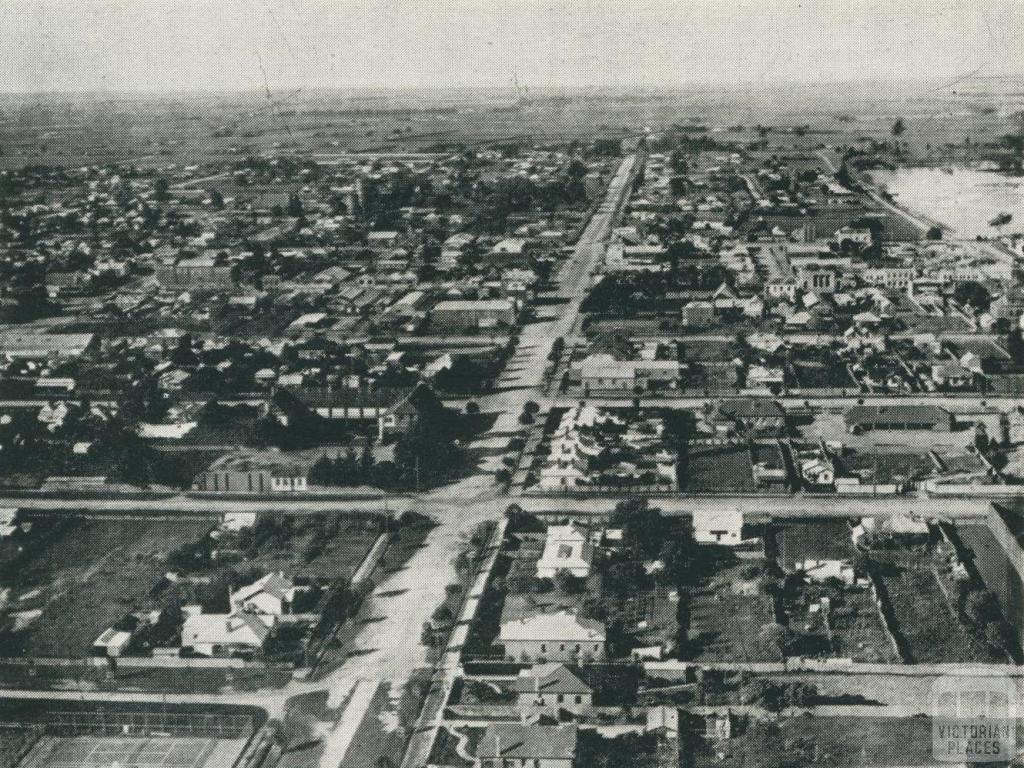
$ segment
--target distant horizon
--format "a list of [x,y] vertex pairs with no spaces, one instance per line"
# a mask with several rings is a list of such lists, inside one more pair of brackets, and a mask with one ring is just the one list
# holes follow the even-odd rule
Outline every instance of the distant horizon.
[[11,94],[254,92],[305,90],[446,91],[511,88],[515,81],[534,90],[723,87],[937,81],[969,76],[1024,77],[1024,7],[1015,0],[978,0],[967,5],[955,0],[736,0],[703,4],[657,0],[635,0],[627,6],[611,0],[508,0],[498,5],[479,0],[334,0],[149,0],[135,3],[128,0],[24,0],[0,4],[0,55],[7,65],[0,73],[0,93]]
[[[1024,72],[995,74],[967,73],[959,78],[953,77],[854,78],[827,82],[804,80],[757,80],[722,82],[710,80],[675,84],[638,82],[630,85],[605,83],[544,85],[519,84],[524,92],[550,94],[567,93],[608,92],[616,94],[631,94],[639,91],[670,94],[716,89],[731,91],[758,88],[770,90],[793,88],[805,89],[834,90],[838,87],[885,85],[915,87],[931,87],[935,91],[963,89],[965,96],[971,93],[971,83],[1018,81],[1024,86]],[[334,86],[320,85],[269,88],[271,95],[294,95],[322,93],[383,95],[428,94],[440,95],[478,92],[499,93],[513,93],[517,90],[513,84],[469,84],[401,86],[364,84]],[[161,97],[185,95],[253,95],[264,99],[268,89],[252,86],[239,87],[176,87],[164,89],[127,88],[113,89],[94,88],[24,91],[0,89],[0,97],[90,96]],[[878,96],[879,100],[899,98],[900,93]],[[1024,93],[1010,94],[1024,98]]]

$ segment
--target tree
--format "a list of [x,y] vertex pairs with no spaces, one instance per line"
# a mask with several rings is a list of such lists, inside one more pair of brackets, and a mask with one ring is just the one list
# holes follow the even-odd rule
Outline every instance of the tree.
[[209,191],[209,198],[211,207],[215,210],[221,210],[225,207],[225,202],[222,194],[218,190],[214,189]]
[[566,594],[582,594],[585,590],[586,584],[586,580],[576,576],[565,570],[560,570],[555,573],[554,581],[557,588],[562,592]]
[[365,445],[360,460],[359,466],[360,482],[363,483],[367,482],[371,476],[374,465],[374,458],[370,445]]
[[954,298],[960,305],[971,305],[975,310],[982,311],[987,310],[991,302],[991,295],[985,287],[976,281],[965,281],[957,284],[954,290]]
[[480,408],[479,404],[475,401],[470,401],[466,403],[465,412],[469,415],[476,415],[480,413]]
[[119,474],[125,482],[144,488],[149,486],[152,481],[153,473],[149,458],[146,451],[133,447],[128,447],[122,452],[118,466]]
[[892,127],[891,132],[894,137],[899,137],[906,131],[906,127],[902,118],[897,118]]
[[169,197],[169,184],[166,178],[162,177],[158,177],[154,183],[154,196],[156,201],[161,202],[165,202]]
[[296,218],[301,217],[304,212],[303,206],[301,200],[298,195],[294,193],[290,193],[288,199],[287,212],[289,216]]

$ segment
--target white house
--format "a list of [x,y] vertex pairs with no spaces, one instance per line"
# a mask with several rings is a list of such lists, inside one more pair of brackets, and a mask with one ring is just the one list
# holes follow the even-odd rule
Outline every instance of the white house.
[[574,523],[568,525],[550,526],[547,530],[547,536],[543,553],[537,564],[537,577],[542,578],[553,578],[558,571],[564,571],[581,578],[586,578],[590,572],[594,551],[586,531]]
[[236,653],[250,653],[262,649],[271,632],[275,617],[248,613],[226,614],[204,614],[199,611],[189,611],[182,628],[182,647],[192,649],[196,654],[207,656]]
[[0,508],[0,538],[11,536],[18,529],[17,520],[19,510],[16,508]]
[[603,659],[605,655],[606,634],[604,625],[600,621],[581,617],[569,610],[532,612],[519,616],[509,616],[507,609],[500,628],[498,642],[504,646],[506,655],[510,660],[541,660],[573,662],[588,658]]
[[239,532],[244,529],[253,527],[257,519],[257,512],[225,512],[222,516],[220,527],[221,530],[229,532]]
[[799,572],[803,573],[808,580],[816,582],[822,582],[832,578],[838,579],[849,586],[857,583],[854,567],[849,561],[837,559],[813,559],[809,558],[795,563],[795,569]]
[[233,611],[273,616],[279,616],[289,613],[296,594],[299,590],[290,579],[284,577],[283,572],[269,573],[255,582],[230,594],[230,601]]
[[737,510],[716,510],[712,511],[693,511],[693,530],[694,540],[698,543],[706,544],[739,545],[742,541],[743,513]]

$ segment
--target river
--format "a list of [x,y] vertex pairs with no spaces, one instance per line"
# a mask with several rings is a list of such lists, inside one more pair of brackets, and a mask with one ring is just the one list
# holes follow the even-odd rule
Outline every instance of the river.
[[[980,170],[967,167],[941,168],[908,167],[894,171],[876,170],[870,172],[873,180],[887,189],[897,204],[947,226],[959,237],[973,238],[979,235],[988,237],[1024,231],[1024,177],[1010,177],[997,172]],[[1012,221],[998,230],[989,223],[1001,213],[1012,214]]]

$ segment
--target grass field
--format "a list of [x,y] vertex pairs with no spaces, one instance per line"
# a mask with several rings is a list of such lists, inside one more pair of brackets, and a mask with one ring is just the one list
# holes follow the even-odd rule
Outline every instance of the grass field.
[[[158,607],[149,594],[167,568],[162,558],[178,546],[202,538],[213,525],[213,520],[178,521],[99,519],[75,520],[30,559],[23,569],[8,577],[12,589],[8,617],[16,622],[15,640],[26,655],[74,657],[88,655],[96,636],[131,611]],[[1,651],[9,654],[20,649],[7,646]]]
[[757,488],[753,478],[749,449],[745,445],[687,455],[680,471],[682,489],[692,493],[755,492]]
[[748,768],[779,765],[820,765],[841,768],[848,766],[872,767],[933,765],[930,721],[925,718],[831,717],[810,717],[804,716],[785,720],[778,724],[766,722],[753,725],[740,737],[731,739],[723,744],[724,759],[719,760],[707,750],[696,756],[695,765],[731,768]]

